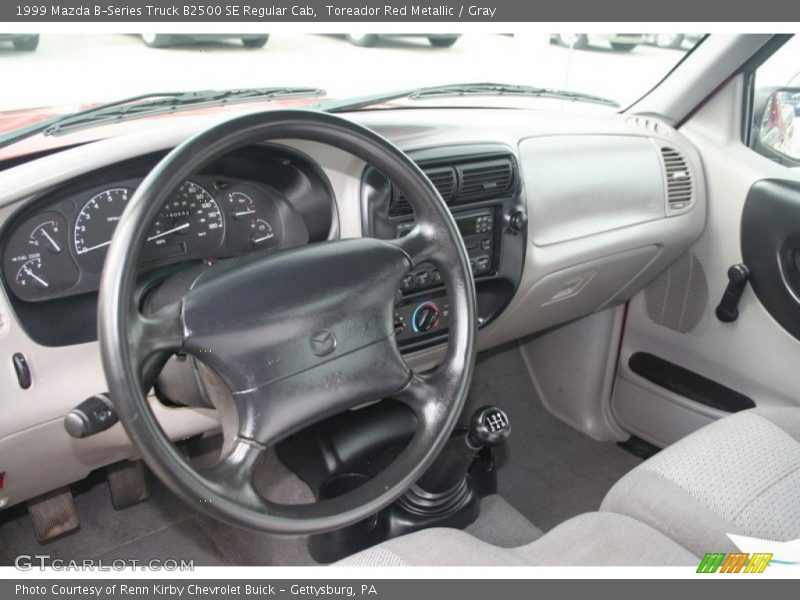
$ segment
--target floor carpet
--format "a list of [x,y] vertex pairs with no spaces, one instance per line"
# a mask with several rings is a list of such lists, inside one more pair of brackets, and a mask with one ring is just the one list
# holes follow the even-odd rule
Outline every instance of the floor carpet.
[[[556,419],[540,404],[516,346],[512,345],[480,356],[465,416],[480,405],[495,404],[507,411],[512,423],[512,437],[497,453],[500,495],[484,498],[481,518],[468,529],[473,535],[493,544],[510,547],[527,543],[573,515],[597,509],[605,493],[617,479],[641,461],[613,444],[594,441]],[[19,554],[47,554],[56,559],[166,558],[192,560],[197,565],[314,565],[303,537],[287,538],[246,531],[214,521],[179,499],[151,476],[151,499],[121,511],[114,511],[105,479],[100,471],[74,487],[81,529],[44,545],[37,543],[24,505],[0,512],[0,565],[10,565]],[[273,500],[300,502],[309,500],[312,493],[271,455],[260,472]]]

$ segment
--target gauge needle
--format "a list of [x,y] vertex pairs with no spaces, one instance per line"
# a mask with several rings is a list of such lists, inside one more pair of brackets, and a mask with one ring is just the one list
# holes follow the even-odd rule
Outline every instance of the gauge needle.
[[182,230],[188,229],[190,225],[189,223],[183,223],[183,224],[174,228],[157,234],[149,237],[147,239],[148,242]]
[[251,214],[253,214],[257,211],[251,209],[250,210],[233,213],[235,217],[239,217]]
[[25,270],[26,274],[39,283],[42,287],[46,288],[50,285],[44,280],[31,271],[29,267],[26,267]]
[[105,247],[111,244],[111,240],[104,242],[88,248],[83,249],[83,250],[77,253],[81,254],[86,253]]
[[55,251],[56,252],[60,252],[61,250],[60,246],[57,243],[46,230],[47,229],[42,228],[42,233],[50,243]]
[[269,233],[261,237],[253,239],[253,243],[259,243],[274,237],[274,233]]

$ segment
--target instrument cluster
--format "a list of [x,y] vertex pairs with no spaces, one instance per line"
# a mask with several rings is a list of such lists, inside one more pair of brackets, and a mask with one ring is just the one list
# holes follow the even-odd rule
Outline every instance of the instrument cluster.
[[[308,235],[302,223],[281,193],[259,182],[209,175],[196,175],[173,191],[149,229],[142,255],[142,269],[147,270],[168,264],[196,259],[221,258],[308,242]],[[21,301],[36,302],[97,290],[107,250],[121,216],[133,197],[141,178],[133,178],[95,187],[61,198],[21,221],[7,234],[3,255],[3,272],[9,288]]]

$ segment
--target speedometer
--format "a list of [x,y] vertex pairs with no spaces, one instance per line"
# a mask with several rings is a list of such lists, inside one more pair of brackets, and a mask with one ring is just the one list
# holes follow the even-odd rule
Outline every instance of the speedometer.
[[191,181],[186,181],[163,207],[147,237],[150,255],[157,254],[162,255],[195,253],[215,250],[221,245],[224,235],[224,223],[222,213],[215,199],[205,188]]
[[125,187],[117,187],[100,192],[87,201],[81,209],[76,219],[73,237],[75,252],[78,260],[85,269],[92,272],[101,272],[107,250],[120,217],[125,208],[133,190]]

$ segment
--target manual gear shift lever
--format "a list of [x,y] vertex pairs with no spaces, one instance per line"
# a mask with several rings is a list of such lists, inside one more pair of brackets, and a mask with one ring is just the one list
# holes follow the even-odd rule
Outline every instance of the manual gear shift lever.
[[456,433],[447,443],[441,453],[418,483],[419,487],[428,492],[437,493],[453,489],[463,481],[477,453],[485,447],[495,447],[504,443],[510,435],[510,422],[506,412],[495,406],[485,406],[478,409],[472,417],[469,428],[465,433]]
[[507,440],[510,435],[510,423],[507,414],[502,410],[495,406],[486,406],[477,410],[474,414],[471,421],[470,428],[467,438],[468,444],[477,450],[487,447],[493,447],[501,445]]

